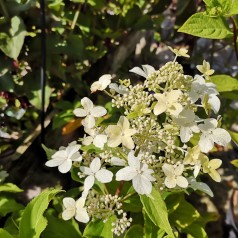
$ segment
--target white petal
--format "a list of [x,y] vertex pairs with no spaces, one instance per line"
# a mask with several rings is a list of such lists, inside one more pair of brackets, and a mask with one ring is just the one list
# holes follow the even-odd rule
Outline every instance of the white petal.
[[135,169],[129,166],[128,166],[124,168],[119,170],[116,174],[116,180],[119,181],[123,180],[128,181],[132,180],[138,173]]
[[149,65],[142,65],[142,67],[144,71],[147,76],[151,75],[155,70],[155,68],[153,66]]
[[84,184],[84,189],[85,191],[89,191],[93,186],[95,181],[95,179],[93,175],[90,175],[85,179]]
[[116,136],[118,137],[112,137],[108,139],[107,145],[110,147],[116,147],[122,143],[122,137],[120,136]]
[[180,132],[180,137],[182,142],[185,143],[189,141],[193,134],[190,128],[188,127],[181,127]]
[[214,146],[214,142],[212,137],[213,136],[207,133],[203,133],[200,138],[199,142],[199,146],[202,152],[206,153],[210,151],[213,147]]
[[92,94],[93,93],[97,91],[97,90],[101,90],[101,83],[99,81],[95,81],[91,86],[90,89]]
[[199,173],[199,172],[201,168],[201,164],[198,164],[194,166],[194,172],[193,172],[195,179]]
[[87,115],[87,111],[83,109],[79,108],[75,109],[74,108],[73,113],[78,117],[85,117]]
[[111,83],[112,75],[109,74],[105,74],[103,75],[99,78],[99,82],[100,82],[102,86],[101,85],[101,90],[103,90]]
[[178,176],[176,179],[176,182],[179,187],[186,188],[188,187],[188,182],[186,178],[182,176]]
[[129,152],[128,157],[128,162],[129,166],[135,168],[135,169],[139,169],[140,168],[140,164],[141,164],[137,156],[136,158],[134,155],[134,151],[133,150]]
[[67,197],[63,199],[63,204],[65,208],[65,209],[62,214],[63,221],[64,220],[68,220],[72,218],[75,214],[75,200],[73,198]]
[[210,175],[211,176],[213,180],[217,182],[221,182],[221,178],[219,173],[215,170],[210,170],[209,176]]
[[218,113],[218,112],[220,108],[221,102],[220,104],[220,99],[215,95],[209,95],[208,103],[211,105],[212,110],[216,113]]
[[175,168],[174,173],[176,176],[177,176],[182,174],[184,169],[184,165],[182,164],[180,164]]
[[62,164],[58,166],[58,168],[61,173],[65,173],[69,172],[72,166],[72,160],[68,159],[66,160],[62,163]]
[[81,146],[79,145],[75,145],[71,146],[68,146],[66,149],[67,157],[69,158],[79,150]]
[[225,146],[231,141],[231,137],[229,133],[224,129],[220,128],[217,128],[213,131],[212,135],[213,133],[213,138],[214,142],[220,145]]
[[104,116],[107,112],[107,111],[104,107],[100,106],[98,106],[94,107],[90,112],[92,116],[93,115],[95,117],[99,117]]
[[135,67],[130,70],[128,71],[131,72],[132,72],[146,78],[147,76],[147,75],[142,69],[138,67]]
[[87,112],[89,112],[92,108],[93,110],[93,103],[89,98],[85,97],[82,99],[81,100],[81,104],[85,110]]
[[88,115],[85,119],[82,120],[82,125],[87,128],[93,128],[95,125],[95,119],[92,115]]
[[153,111],[155,115],[159,115],[166,111],[167,107],[166,103],[165,103],[161,101],[160,101],[158,102],[157,102],[153,110]]
[[121,159],[117,157],[112,157],[111,160],[111,165],[114,166],[125,166],[125,160]]
[[174,169],[172,165],[164,163],[162,167],[162,169],[165,175],[168,177],[174,176]]
[[69,208],[75,208],[75,200],[73,198],[69,197],[65,197],[63,200],[63,204],[66,209]]
[[45,165],[49,167],[54,167],[58,166],[64,162],[65,160],[65,158],[55,158],[57,159],[52,159],[46,162]]
[[102,169],[98,171],[95,175],[96,179],[102,183],[108,183],[112,181],[113,173],[111,171],[104,169]]
[[105,135],[98,135],[94,138],[93,143],[94,145],[99,148],[103,148],[105,143],[107,142],[107,136]]
[[151,193],[152,189],[152,185],[150,181],[147,178],[140,174],[139,174],[133,178],[132,183],[135,190],[138,194],[147,194],[147,195]]
[[176,187],[176,180],[174,176],[170,176],[172,177],[167,177],[165,178],[165,182],[164,182],[166,187],[168,188],[172,188]]
[[125,136],[123,137],[122,138],[122,145],[129,149],[133,149],[135,145],[134,144],[133,139],[129,136]]
[[77,152],[73,154],[69,159],[73,161],[81,161],[82,159],[82,155],[78,152]]
[[88,214],[85,208],[79,208],[81,209],[77,209],[76,212],[75,219],[80,222],[84,223],[88,223],[90,219]]
[[87,136],[86,138],[85,136],[82,142],[82,144],[87,146],[88,145],[92,144],[93,140],[93,137],[91,136]]
[[75,209],[67,209],[63,211],[62,216],[63,220],[68,220],[72,218],[75,214]]
[[93,175],[93,173],[90,168],[84,166],[80,166],[80,170],[86,175]]
[[99,158],[97,157],[95,158],[94,158],[90,165],[90,168],[93,173],[95,173],[99,171],[101,167],[101,162]]

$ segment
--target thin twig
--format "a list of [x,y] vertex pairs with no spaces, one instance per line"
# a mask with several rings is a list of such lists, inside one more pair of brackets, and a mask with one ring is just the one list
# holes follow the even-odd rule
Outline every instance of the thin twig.
[[115,195],[119,196],[120,193],[123,187],[124,183],[124,181],[121,181],[115,193]]
[[233,18],[234,17],[230,17],[231,23],[232,21],[233,29],[233,39],[235,51],[237,62],[238,60],[238,50],[236,40],[237,42],[237,27],[235,22]]

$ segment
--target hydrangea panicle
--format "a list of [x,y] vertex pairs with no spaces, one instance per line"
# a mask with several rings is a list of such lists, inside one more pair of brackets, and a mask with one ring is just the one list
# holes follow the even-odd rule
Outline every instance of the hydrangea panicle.
[[[135,67],[129,71],[145,78],[142,82],[135,84],[128,79],[119,79],[117,83],[111,83],[112,76],[108,74],[101,76],[98,81],[94,82],[91,87],[91,92],[102,91],[112,98],[111,102],[112,108],[107,116],[108,120],[97,119],[106,115],[107,111],[103,106],[95,106],[89,98],[85,97],[81,100],[81,107],[74,110],[75,116],[82,118],[82,124],[85,134],[79,140],[83,145],[74,142],[54,153],[46,165],[50,167],[58,167],[59,171],[63,173],[69,172],[73,165],[72,174],[76,173],[83,184],[83,188],[78,189],[82,192],[78,201],[68,197],[63,199],[64,210],[62,216],[65,221],[74,217],[80,222],[86,223],[101,220],[106,223],[110,218],[114,218],[111,226],[113,234],[121,236],[130,227],[132,220],[127,212],[122,208],[125,201],[132,196],[145,195],[151,199],[151,192],[155,189],[162,193],[168,191],[172,193],[194,187],[200,174],[207,174],[214,180],[218,182],[222,180],[217,170],[221,165],[222,161],[218,159],[209,159],[206,154],[212,150],[215,143],[224,147],[231,141],[231,137],[227,131],[223,129],[217,119],[211,117],[210,109],[216,114],[220,108],[220,101],[215,84],[209,81],[209,76],[214,73],[207,61],[197,67],[202,74],[193,76],[185,75],[181,64],[175,61],[177,57],[189,57],[187,48],[180,49],[170,49],[176,54],[174,61],[169,62],[157,69],[150,65],[142,65],[142,68]],[[122,187],[132,185],[127,194]],[[108,86],[109,91],[105,91]]]

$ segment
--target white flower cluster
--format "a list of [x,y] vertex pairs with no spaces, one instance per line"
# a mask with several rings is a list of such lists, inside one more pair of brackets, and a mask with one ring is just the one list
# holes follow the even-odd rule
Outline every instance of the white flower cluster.
[[[196,179],[198,174],[207,173],[218,183],[221,179],[217,170],[221,164],[221,160],[217,159],[209,160],[206,153],[213,149],[215,143],[225,147],[231,140],[229,133],[224,129],[220,128],[220,115],[216,118],[203,118],[198,115],[214,115],[219,111],[220,103],[216,86],[208,80],[213,71],[205,60],[202,65],[197,67],[202,74],[194,77],[184,74],[182,65],[175,61],[169,62],[158,70],[149,65],[143,65],[142,68],[136,67],[129,71],[145,78],[143,83],[132,85],[129,79],[119,80],[119,84],[111,83],[112,75],[103,76],[91,86],[92,93],[103,91],[112,98],[112,105],[115,109],[119,108],[122,113],[114,123],[105,121],[110,117],[103,106],[95,106],[89,98],[85,97],[81,100],[82,107],[74,110],[75,116],[82,118],[85,134],[81,141],[82,145],[74,142],[56,152],[46,164],[50,167],[57,166],[60,172],[65,173],[69,171],[74,164],[78,171],[78,175],[84,184],[82,196],[76,201],[72,198],[64,198],[63,202],[65,209],[62,215],[63,219],[67,220],[73,217],[79,221],[87,223],[89,220],[102,219],[106,222],[106,216],[115,215],[119,218],[112,224],[114,233],[120,235],[130,226],[131,220],[121,208],[123,200],[118,198],[124,183],[131,183],[135,193],[149,196],[153,187],[162,190],[182,190],[188,188],[191,178]],[[107,183],[120,181],[114,196],[108,192]],[[104,195],[92,196],[93,188],[99,184],[104,186]],[[186,49],[172,50],[177,56],[188,57]],[[81,155],[80,150],[85,152]]]

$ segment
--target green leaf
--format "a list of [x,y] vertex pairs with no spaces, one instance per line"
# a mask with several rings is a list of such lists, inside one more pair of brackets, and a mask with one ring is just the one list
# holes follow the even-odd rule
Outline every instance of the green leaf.
[[131,226],[127,232],[126,233],[124,237],[125,238],[143,238],[143,227],[140,225],[139,224]]
[[7,215],[8,213],[12,213],[13,212],[18,211],[24,208],[24,206],[16,202],[15,199],[7,197],[8,196],[0,196],[0,215],[3,217]]
[[19,16],[13,16],[15,17],[11,18],[11,25],[8,34],[3,32],[1,33],[0,34],[0,48],[5,54],[11,58],[16,59],[17,59],[19,55],[23,45],[26,33],[24,22],[22,20]]
[[28,237],[35,238],[39,238],[42,231],[46,228],[47,224],[47,220],[46,219],[43,215],[48,206],[50,202],[56,194],[62,191],[63,190],[55,189],[51,189],[49,190],[43,191],[41,194],[36,197],[29,203],[25,209],[20,222],[19,227],[19,238],[24,238]]
[[237,168],[238,168],[238,159],[235,159],[229,162]]
[[123,210],[133,212],[141,212],[142,210],[142,206],[139,196],[136,194],[123,201]]
[[238,147],[238,133],[236,132],[235,132],[228,130],[229,134],[230,134],[232,139],[236,144]]
[[56,150],[55,150],[48,148],[43,144],[42,143],[42,148],[43,148],[46,154],[48,159],[51,159],[52,155],[55,154]]
[[228,14],[227,15],[229,16],[238,14],[238,0],[233,0]]
[[74,219],[72,219],[69,221],[65,221],[61,219],[56,218],[56,217],[49,213],[47,213],[46,216],[48,223],[46,228],[42,233],[41,237],[44,238],[54,238],[52,237],[59,238],[63,238],[67,237],[74,238],[78,238],[82,237],[82,235],[78,227],[77,221],[76,223]]
[[192,224],[184,229],[183,228],[183,232],[190,234],[192,236],[188,236],[186,237],[193,238],[206,238],[208,237],[206,232],[204,228],[205,227],[200,226],[202,225],[198,223],[192,223]]
[[85,229],[83,235],[83,237],[96,238],[113,238],[112,226],[112,222],[114,222],[116,218],[115,216],[112,216],[108,218],[107,222],[104,223],[102,220],[96,220],[98,221],[88,223],[88,224]]
[[144,229],[144,234],[143,238],[160,238],[164,237],[165,233],[165,231],[163,230],[158,228],[158,226],[155,226],[155,225],[150,219],[146,213],[146,212],[143,211],[144,221],[145,222]]
[[[29,100],[31,104],[37,108],[37,109],[41,109],[41,104],[42,100],[41,98],[42,94],[42,90],[40,89],[36,90],[31,91],[31,96]],[[48,85],[46,85],[45,90],[45,108],[46,106],[45,110],[48,107],[51,94],[52,90]]]
[[211,76],[211,80],[216,86],[218,91],[221,92],[228,92],[236,90],[238,90],[238,81],[237,79],[227,75],[214,75],[216,76]]
[[1,185],[0,186],[0,192],[4,192],[17,193],[24,191],[18,187],[14,184],[10,183],[5,183]]
[[160,192],[153,188],[152,192],[150,197],[145,195],[140,195],[141,201],[146,212],[148,216],[154,224],[165,231],[170,237],[174,237],[174,235],[172,229],[168,220],[168,212],[165,203],[162,198]]
[[201,182],[197,182],[196,179],[192,178],[190,179],[189,180],[189,185],[190,183],[189,187],[190,187],[194,190],[196,191],[197,190],[201,191],[207,194],[212,197],[214,196],[212,191],[209,186],[205,183]]
[[5,230],[1,228],[0,229],[0,237],[5,238],[12,238],[14,237]]
[[211,17],[202,13],[196,13],[189,18],[178,30],[179,32],[183,32],[192,35],[205,38],[214,39],[222,39],[230,37],[232,37],[233,34],[228,25],[226,21],[221,17]]
[[185,200],[183,194],[174,194],[170,195],[170,197],[171,200],[179,200],[179,205],[176,209],[176,210],[171,213],[169,217],[170,220],[172,224],[173,224],[179,228],[183,229],[187,227],[191,224],[196,221],[200,218],[200,215],[196,209],[189,203]]

